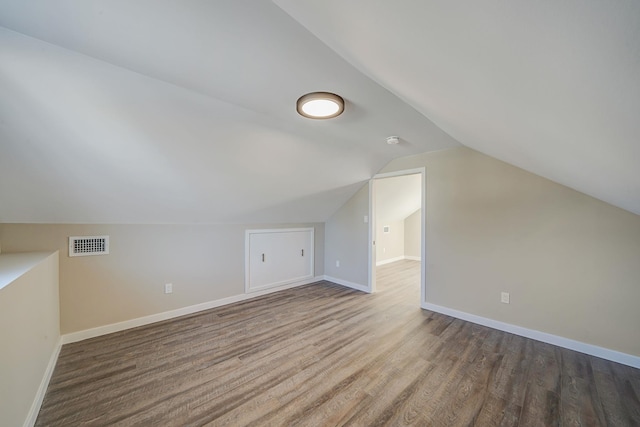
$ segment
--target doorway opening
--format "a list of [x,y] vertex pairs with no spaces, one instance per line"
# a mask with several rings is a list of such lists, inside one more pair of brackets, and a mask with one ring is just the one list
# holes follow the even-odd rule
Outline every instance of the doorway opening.
[[[390,286],[402,286],[412,295],[419,295],[420,306],[424,305],[426,290],[426,241],[425,237],[426,199],[426,177],[425,168],[419,168],[375,175],[370,182],[369,229],[369,279],[368,286],[370,292],[391,290],[386,288]],[[411,288],[418,285],[420,290]]]

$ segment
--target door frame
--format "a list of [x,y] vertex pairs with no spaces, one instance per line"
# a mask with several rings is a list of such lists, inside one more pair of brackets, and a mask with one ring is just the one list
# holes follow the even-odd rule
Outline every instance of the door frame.
[[426,301],[426,260],[427,256],[426,249],[426,167],[420,168],[408,169],[374,175],[369,182],[369,226],[368,235],[369,239],[368,244],[368,287],[367,291],[370,293],[376,292],[376,253],[375,249],[376,229],[375,194],[375,190],[376,180],[400,176],[421,174],[421,277],[420,306],[422,307]]

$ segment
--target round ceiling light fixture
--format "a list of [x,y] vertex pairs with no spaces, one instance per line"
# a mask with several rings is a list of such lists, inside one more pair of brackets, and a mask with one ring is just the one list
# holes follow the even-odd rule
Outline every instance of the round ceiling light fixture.
[[297,100],[296,107],[298,113],[305,117],[313,119],[327,119],[339,116],[344,110],[344,99],[338,95],[327,92],[313,92],[302,96]]

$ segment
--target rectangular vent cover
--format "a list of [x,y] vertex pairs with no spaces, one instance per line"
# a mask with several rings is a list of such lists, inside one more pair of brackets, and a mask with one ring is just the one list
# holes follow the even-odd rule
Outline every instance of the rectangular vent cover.
[[100,255],[109,254],[109,236],[73,236],[69,238],[69,257]]

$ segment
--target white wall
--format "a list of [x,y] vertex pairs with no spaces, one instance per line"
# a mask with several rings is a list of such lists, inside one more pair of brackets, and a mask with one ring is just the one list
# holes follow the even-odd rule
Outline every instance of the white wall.
[[[367,183],[325,223],[325,275],[364,287],[368,285],[368,223],[364,223],[364,217],[369,215],[369,184]],[[336,261],[340,261],[340,267],[336,267]]]
[[[405,234],[404,225],[404,221],[383,221],[378,220],[376,223],[376,264],[379,265],[401,259],[403,259],[405,254],[404,251],[405,244],[404,240]],[[387,234],[383,230],[385,226],[389,226],[389,231]]]
[[[63,334],[81,331],[244,294],[244,279],[245,229],[315,227],[315,276],[324,275],[324,223],[294,224],[164,225],[80,225],[58,224],[5,224],[1,227],[3,252],[60,250],[60,291],[61,329]],[[110,254],[101,256],[67,257],[68,236],[110,235]],[[164,283],[173,283],[173,294],[164,294]]]
[[0,281],[17,271],[19,275],[12,274],[5,287],[0,284],[0,424],[4,426],[22,426],[27,419],[34,421],[50,374],[58,351],[60,337],[58,287],[58,253],[18,254],[8,254],[6,250],[0,257]]
[[[634,355],[640,357],[640,307],[640,216],[621,209],[467,148],[459,148],[397,159],[381,171],[389,172],[426,166],[427,302],[479,316]],[[511,292],[511,304],[500,304],[500,291]]]
[[415,260],[421,258],[421,232],[422,228],[421,223],[421,216],[422,210],[419,209],[404,220],[404,255],[406,258]]

